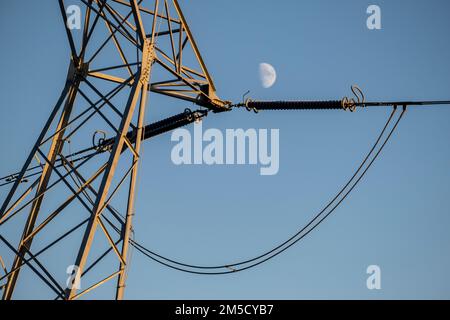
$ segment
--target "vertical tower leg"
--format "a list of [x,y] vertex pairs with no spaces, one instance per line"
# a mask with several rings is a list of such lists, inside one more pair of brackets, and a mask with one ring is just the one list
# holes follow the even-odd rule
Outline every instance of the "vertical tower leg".
[[[120,261],[120,269],[116,294],[116,300],[123,300],[126,280],[126,272],[128,260],[128,254],[129,242],[132,231],[132,222],[135,212],[134,203],[135,205],[135,195],[138,177],[138,172],[140,160],[138,156],[133,155],[133,162],[135,165],[132,171],[130,184],[129,188],[126,217],[122,232],[123,241],[121,254],[122,256],[122,261]],[[145,115],[145,109],[147,97],[148,95],[147,90],[142,90],[139,112],[137,132],[135,146],[136,155],[140,155],[142,138],[144,133],[143,130]]]
[[[145,108],[146,97],[151,70],[152,65],[154,61],[154,47],[150,39],[145,39],[143,47],[142,65],[137,75],[132,88],[118,132],[99,190],[91,216],[87,226],[85,232],[76,260],[75,264],[78,268],[78,271],[81,275],[85,267],[97,227],[101,225],[100,216],[108,204],[107,201],[112,182],[119,159],[125,145],[130,149],[134,155],[132,167],[132,172],[135,177],[131,183],[129,194],[129,199],[127,217],[127,227],[125,230],[129,238],[131,227],[131,222],[130,215],[132,215],[133,206],[131,205],[134,201],[134,190],[136,179],[138,164],[140,144],[136,142],[136,147],[133,147],[127,137],[130,128],[130,124],[140,96],[141,102],[139,113],[139,129],[142,133],[143,119],[144,114],[142,109]],[[76,293],[77,289],[73,287],[66,290],[66,299],[77,299],[81,294],[88,293],[85,291],[79,294]],[[123,253],[127,251],[127,247],[122,251],[121,260],[121,269],[110,277],[123,274],[126,262],[123,258]],[[138,142],[142,138],[142,134],[137,139]],[[123,245],[128,246],[127,240]]]
[[[32,204],[30,212],[28,216],[19,246],[11,269],[14,270],[9,276],[3,294],[3,299],[10,300],[12,297],[19,274],[21,269],[19,267],[23,264],[25,255],[31,248],[33,237],[28,236],[33,232],[42,202],[45,196],[52,172],[57,156],[62,150],[64,143],[63,138],[67,124],[70,118],[77,93],[78,87],[80,83],[79,80],[72,77],[73,82],[68,91],[67,95],[67,99],[61,114],[56,131],[57,132],[52,139],[51,145],[47,155],[48,162],[44,165],[41,177],[36,190],[36,197]],[[30,159],[42,152],[40,146],[48,128],[44,128],[43,133],[36,144],[30,156]],[[74,72],[74,68],[71,66],[69,73]],[[20,183],[20,177],[16,183]],[[61,105],[63,101],[60,100]]]

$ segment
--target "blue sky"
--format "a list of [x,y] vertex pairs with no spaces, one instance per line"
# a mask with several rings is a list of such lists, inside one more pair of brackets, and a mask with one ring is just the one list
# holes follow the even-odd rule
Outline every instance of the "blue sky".
[[[220,277],[204,277],[179,273],[154,264],[135,251],[128,280],[126,298],[133,299],[417,299],[450,299],[449,267],[450,183],[449,108],[410,108],[399,129],[363,182],[345,203],[320,227],[299,244],[277,258],[251,271]],[[198,0],[180,2],[221,97],[238,102],[248,89],[254,99],[282,100],[297,99],[338,99],[350,94],[350,86],[356,83],[365,91],[368,100],[412,99],[416,100],[449,99],[450,70],[448,33],[450,4],[446,0],[406,1],[321,0],[317,1],[233,1]],[[165,255],[194,264],[220,264],[255,256],[289,237],[323,206],[350,176],[369,149],[391,110],[372,109],[355,112],[268,112],[255,115],[242,110],[208,117],[203,124],[204,128],[276,128],[280,130],[280,172],[275,176],[263,177],[256,166],[175,166],[169,158],[173,144],[167,134],[145,143],[135,222],[136,240]],[[0,54],[0,107],[1,175],[17,171],[25,159],[62,89],[69,60],[69,51],[56,1],[4,1],[0,3],[0,36],[2,43]],[[261,88],[258,78],[258,65],[263,62],[271,63],[279,73],[277,83],[270,89]],[[382,272],[382,290],[372,292],[366,288],[366,267],[373,264],[380,265]],[[371,31],[366,28],[366,8],[373,3],[379,5],[382,13],[382,30]],[[24,272],[15,297],[24,299],[43,288]],[[174,114],[169,102],[157,106],[150,95],[147,123],[157,120],[160,114]],[[45,258],[48,266],[57,265],[67,247]],[[108,298],[115,282],[102,288],[94,298]],[[22,231],[14,226],[0,232],[15,234]],[[65,279],[65,269],[55,269],[59,279]],[[77,246],[80,238],[73,238],[66,246]],[[10,264],[4,247],[0,244],[0,252]],[[0,199],[4,199],[7,189],[1,189]]]

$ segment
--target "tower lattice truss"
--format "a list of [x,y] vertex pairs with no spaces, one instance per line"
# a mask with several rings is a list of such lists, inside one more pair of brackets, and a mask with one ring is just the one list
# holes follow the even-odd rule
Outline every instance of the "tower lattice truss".
[[[219,112],[228,110],[229,102],[218,99],[215,87],[177,0],[83,0],[66,2],[59,0],[59,7],[71,54],[68,74],[62,92],[34,146],[20,171],[2,181],[11,187],[0,208],[0,260],[4,274],[0,273],[0,284],[4,300],[13,298],[14,290],[21,285],[25,293],[28,287],[36,288],[35,292],[27,292],[40,297],[63,299],[77,299],[99,288],[113,290],[117,299],[123,298],[130,255],[128,247],[133,234],[132,223],[142,140],[199,119],[208,111]],[[159,101],[159,95],[197,105],[200,110],[180,112],[170,118],[145,126],[146,107],[153,98]],[[68,8],[76,4],[81,10],[81,29],[73,29],[68,22],[72,17]],[[68,279],[67,271],[73,275]]]

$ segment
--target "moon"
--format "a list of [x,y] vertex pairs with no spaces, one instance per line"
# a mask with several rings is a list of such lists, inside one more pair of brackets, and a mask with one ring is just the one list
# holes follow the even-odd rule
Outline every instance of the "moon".
[[260,63],[259,68],[259,75],[262,86],[267,89],[271,87],[275,84],[277,77],[276,71],[274,67],[271,65],[267,63]]

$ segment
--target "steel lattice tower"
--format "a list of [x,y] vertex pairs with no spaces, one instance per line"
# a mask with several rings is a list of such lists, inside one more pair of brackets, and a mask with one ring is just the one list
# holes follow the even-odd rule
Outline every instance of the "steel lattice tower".
[[[17,244],[0,235],[0,239],[13,253],[14,259],[3,293],[3,299],[11,299],[22,271],[26,266],[61,299],[75,299],[113,279],[117,280],[116,299],[123,299],[126,276],[129,240],[132,233],[136,184],[141,152],[141,140],[200,118],[208,111],[220,112],[228,109],[229,103],[218,98],[215,87],[177,0],[82,0],[75,2],[82,9],[84,25],[80,31],[71,30],[67,22],[67,2],[58,1],[71,52],[70,66],[64,88],[54,108],[20,172],[7,180],[12,186],[0,210],[0,226],[10,223],[21,216],[28,215],[22,223],[23,232]],[[82,278],[112,250],[117,259],[117,270],[98,279],[79,292],[75,286],[67,290],[39,257],[81,226],[85,228],[71,264],[79,268],[77,272]],[[196,112],[188,111],[146,127],[144,121],[150,92],[190,102],[204,108]],[[67,211],[81,221],[66,233],[48,240],[47,227],[60,217],[64,218]],[[93,260],[90,256],[91,250],[102,235],[109,245],[106,252]],[[122,214],[111,205],[118,192],[126,192],[127,202]],[[94,133],[94,146],[72,154],[70,147],[77,141],[81,144],[91,140]],[[107,139],[103,130],[98,131],[90,124],[94,122],[98,126],[99,121],[115,134]],[[49,244],[37,253],[34,249],[33,242],[39,237]],[[120,58],[120,65],[109,62],[112,55]]]

